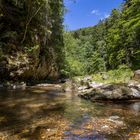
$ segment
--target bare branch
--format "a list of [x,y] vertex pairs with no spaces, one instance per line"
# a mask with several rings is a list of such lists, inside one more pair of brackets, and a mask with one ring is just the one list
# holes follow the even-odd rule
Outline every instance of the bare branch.
[[27,22],[24,34],[23,38],[21,42],[22,44],[25,40],[28,28],[29,25],[31,21],[38,13],[42,7],[44,5],[40,6],[37,10],[30,18]]

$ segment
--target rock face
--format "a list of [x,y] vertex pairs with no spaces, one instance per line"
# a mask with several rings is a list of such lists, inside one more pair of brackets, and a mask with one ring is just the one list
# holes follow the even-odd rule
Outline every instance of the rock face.
[[138,70],[134,72],[134,75],[133,80],[140,81],[140,70]]
[[114,84],[107,84],[109,85],[105,84],[107,85],[103,85],[97,88],[90,89],[80,93],[79,95],[80,97],[94,101],[99,100],[110,100],[114,101],[114,100],[118,101],[125,100],[129,100],[140,99],[140,90],[139,86],[134,85],[136,86],[134,86],[125,84],[124,85]]
[[[12,55],[8,55],[8,54],[4,56],[4,57],[0,59],[0,81],[2,82],[6,80],[8,81],[12,80],[13,81],[17,81],[21,80],[24,81],[28,81],[33,79],[34,80],[42,80],[48,78],[57,79],[59,76],[57,69],[56,69],[52,66],[53,62],[52,64],[51,60],[48,62],[43,61],[45,62],[42,64],[39,63],[39,57],[34,58],[34,59],[31,57],[26,53],[21,52],[17,52],[17,54]],[[37,53],[36,55],[38,56]]]
[[22,76],[25,72],[25,71],[29,70],[29,65],[31,65],[29,58],[26,54],[20,53],[16,53],[18,54],[11,55],[5,54],[5,55],[2,59],[1,57],[0,64],[0,81],[8,80],[11,81],[9,80],[17,81],[20,77],[20,80]]

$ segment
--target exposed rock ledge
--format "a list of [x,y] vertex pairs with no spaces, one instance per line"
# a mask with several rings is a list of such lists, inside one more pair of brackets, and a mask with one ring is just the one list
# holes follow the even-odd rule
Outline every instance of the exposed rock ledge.
[[95,88],[94,85],[91,89],[91,87],[87,89],[85,88],[86,89],[79,88],[79,96],[85,99],[88,99],[92,101],[103,100],[105,101],[106,100],[118,101],[125,100],[133,100],[137,99],[140,100],[140,84],[137,82],[133,82],[135,81],[131,82],[127,84],[99,84],[99,86],[95,85]]

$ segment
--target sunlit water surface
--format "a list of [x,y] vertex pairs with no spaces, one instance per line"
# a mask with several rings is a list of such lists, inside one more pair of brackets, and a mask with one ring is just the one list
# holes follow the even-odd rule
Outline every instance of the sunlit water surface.
[[0,90],[0,139],[9,140],[57,140],[126,140],[133,139],[140,140],[140,102],[128,103],[121,104],[103,103],[95,103],[81,99],[78,97],[76,92],[63,92],[58,88],[54,85],[51,85],[47,87],[30,87],[25,90]]

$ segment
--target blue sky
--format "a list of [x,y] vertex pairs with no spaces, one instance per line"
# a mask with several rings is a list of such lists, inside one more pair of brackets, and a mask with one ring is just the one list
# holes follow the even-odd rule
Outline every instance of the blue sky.
[[[96,25],[99,21],[101,19],[107,18],[110,14],[112,9],[117,8],[119,8],[123,1],[124,0],[64,0],[65,4],[65,5],[68,10],[67,14],[65,14],[64,24],[66,27],[66,29],[71,30],[79,29],[79,28],[91,26]],[[75,1],[77,2],[74,2]]]

